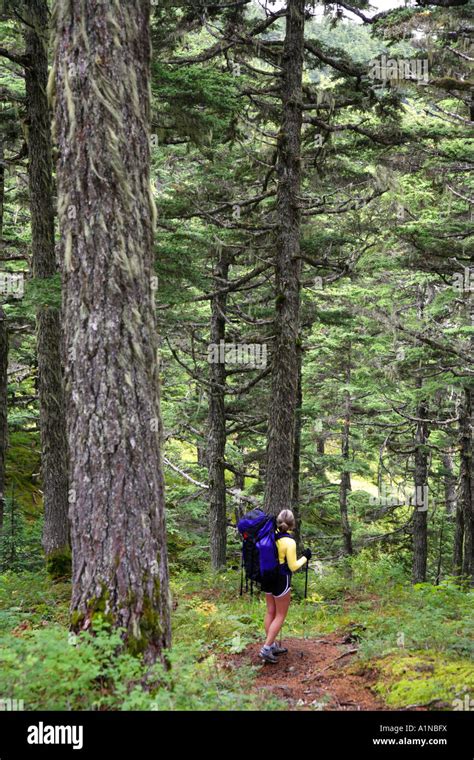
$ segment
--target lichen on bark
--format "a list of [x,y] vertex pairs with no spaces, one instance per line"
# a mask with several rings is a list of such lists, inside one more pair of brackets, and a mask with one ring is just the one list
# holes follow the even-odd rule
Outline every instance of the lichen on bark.
[[73,561],[72,626],[92,628],[105,589],[108,594],[104,612],[113,625],[125,630],[125,644],[153,660],[170,642],[170,617],[160,437],[149,421],[159,419],[158,344],[152,283],[155,208],[150,195],[149,0],[101,3],[96,0],[70,0],[55,4],[55,83],[51,85],[59,153],[57,172],[63,272],[68,430],[71,453],[70,480],[73,497],[70,508]]

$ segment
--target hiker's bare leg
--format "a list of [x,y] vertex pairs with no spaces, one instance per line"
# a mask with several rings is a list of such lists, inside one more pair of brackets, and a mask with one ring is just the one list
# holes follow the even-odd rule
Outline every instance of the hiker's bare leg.
[[266,635],[268,635],[268,630],[275,617],[276,613],[276,607],[275,600],[272,594],[265,593],[267,609],[265,616],[264,624],[265,630]]
[[288,593],[281,597],[274,597],[276,608],[276,614],[267,631],[267,638],[265,644],[270,647],[274,642],[285,620],[291,599],[291,591],[288,591]]

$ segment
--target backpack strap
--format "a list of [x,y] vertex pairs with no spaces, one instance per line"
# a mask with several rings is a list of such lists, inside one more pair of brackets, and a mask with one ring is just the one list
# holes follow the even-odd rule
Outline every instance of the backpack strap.
[[275,538],[276,541],[284,537],[286,537],[293,538],[293,540],[295,540],[294,537],[291,534],[287,533],[276,533]]

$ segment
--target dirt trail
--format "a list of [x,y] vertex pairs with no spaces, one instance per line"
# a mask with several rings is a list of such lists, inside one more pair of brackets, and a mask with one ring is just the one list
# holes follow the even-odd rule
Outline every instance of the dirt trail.
[[261,666],[255,685],[256,690],[266,690],[287,701],[290,709],[348,710],[389,710],[371,689],[377,679],[376,673],[368,668],[362,670],[350,667],[357,649],[354,643],[344,643],[344,634],[326,634],[321,639],[309,639],[291,638],[283,639],[283,645],[289,649],[288,653],[280,656],[278,664],[263,664],[258,655],[261,644],[250,644],[245,651],[237,655],[225,655],[224,666],[231,668],[247,663]]

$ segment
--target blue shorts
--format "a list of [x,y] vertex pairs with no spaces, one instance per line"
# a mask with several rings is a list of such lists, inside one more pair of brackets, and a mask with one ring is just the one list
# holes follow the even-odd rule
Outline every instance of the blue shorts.
[[292,573],[285,564],[280,564],[278,576],[275,581],[267,584],[262,584],[262,590],[267,594],[273,595],[275,597],[281,597],[286,595],[291,589],[291,583]]

